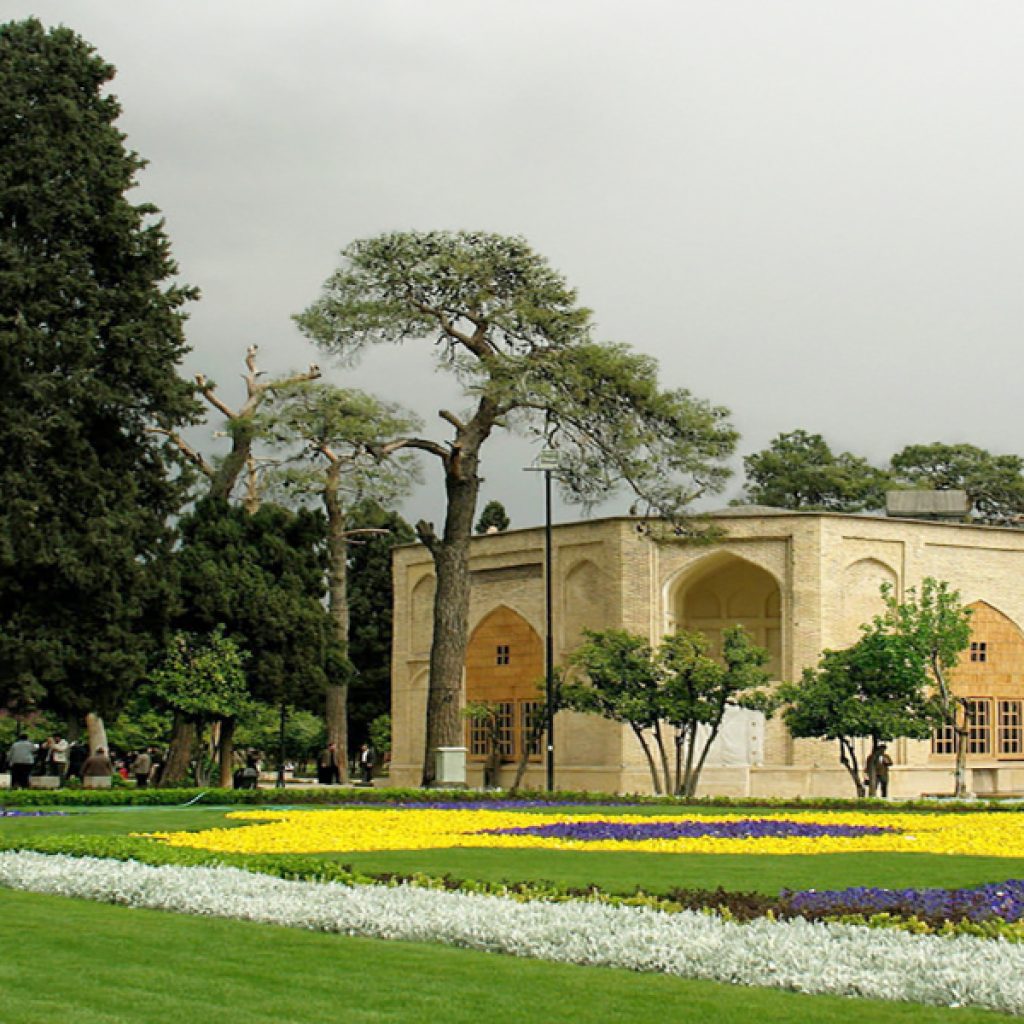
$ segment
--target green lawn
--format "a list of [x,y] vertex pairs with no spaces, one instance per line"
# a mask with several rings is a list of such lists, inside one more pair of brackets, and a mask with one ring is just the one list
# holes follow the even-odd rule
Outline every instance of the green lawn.
[[857,1016],[877,1024],[984,1024],[1017,1019],[993,1013],[794,994],[603,969],[567,966],[427,945],[379,942],[240,922],[196,918],[0,890],[0,1015],[5,1024],[34,1024],[55,1018],[82,1024],[175,1024],[189,1020],[214,1020],[228,1024],[319,1024],[328,1021],[476,1024],[480,1022],[633,1022],[649,1020],[737,1022],[847,1022]]

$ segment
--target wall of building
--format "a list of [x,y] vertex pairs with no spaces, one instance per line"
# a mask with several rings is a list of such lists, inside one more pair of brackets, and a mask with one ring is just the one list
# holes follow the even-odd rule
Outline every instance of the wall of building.
[[[764,631],[778,678],[796,679],[804,668],[816,665],[822,649],[844,647],[858,638],[860,625],[883,608],[879,588],[885,582],[899,595],[928,575],[948,581],[968,603],[982,599],[1004,614],[1015,630],[1024,620],[1024,534],[1013,530],[852,516],[738,511],[714,519],[720,535],[712,544],[696,544],[622,518],[561,525],[554,529],[553,576],[556,665],[579,643],[584,628],[620,627],[646,634],[653,641],[690,620],[694,626],[716,601],[722,621],[737,613]],[[413,545],[395,552],[395,641],[393,654],[394,782],[416,785],[421,774],[432,602],[433,565],[426,549]],[[839,764],[835,744],[792,739],[778,718],[762,724],[747,765],[730,763],[735,757],[721,757],[705,771],[702,792],[759,795],[852,795],[852,782]],[[512,609],[544,636],[544,533],[538,528],[474,538],[472,552],[471,630],[499,604]],[[556,719],[556,785],[569,788],[645,793],[651,788],[646,762],[628,729],[588,716],[562,712]],[[948,761],[932,755],[930,743],[900,740],[894,746],[893,795],[946,791],[950,787]],[[990,789],[1024,788],[1024,767],[978,764],[976,785]],[[749,745],[750,722],[743,720],[728,740],[736,751],[740,731]],[[535,766],[527,781],[543,783],[543,765]],[[756,593],[742,593],[745,580]]]

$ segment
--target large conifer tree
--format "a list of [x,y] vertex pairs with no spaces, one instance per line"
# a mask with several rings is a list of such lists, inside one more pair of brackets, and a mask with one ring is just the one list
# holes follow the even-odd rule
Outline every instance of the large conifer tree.
[[33,19],[0,26],[0,693],[0,705],[46,705],[66,715],[115,707],[125,687],[139,676],[163,602],[161,573],[153,571],[168,549],[168,518],[182,502],[181,480],[168,469],[165,440],[148,428],[181,425],[195,413],[190,388],[175,372],[185,350],[181,307],[195,292],[176,284],[168,240],[152,206],[131,204],[126,196],[143,164],[115,125],[121,107],[105,90],[115,71],[69,28],[46,29]]

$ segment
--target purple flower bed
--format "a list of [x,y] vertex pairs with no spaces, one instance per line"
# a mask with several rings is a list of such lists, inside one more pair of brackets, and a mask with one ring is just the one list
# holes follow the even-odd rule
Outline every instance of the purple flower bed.
[[[501,800],[483,800],[468,801],[401,801],[345,802],[332,805],[338,807],[364,809],[378,808],[389,809],[462,810],[470,811],[479,810],[499,810],[540,808],[544,809],[569,808],[576,806],[564,800],[550,801],[539,799]],[[594,802],[599,802],[603,806],[633,806],[625,803],[613,804],[607,801],[586,801],[578,806],[593,806]]]
[[12,808],[8,808],[0,806],[0,818],[42,817],[49,816],[66,816],[65,812],[55,811],[24,811]]
[[1009,880],[976,887],[952,890],[935,888],[919,889],[888,889],[868,887],[857,887],[836,891],[782,891],[779,904],[789,913],[810,918],[829,917],[856,914],[870,915],[886,913],[904,917],[912,916],[934,922],[949,920],[983,921],[996,919],[1014,923],[1024,917],[1024,880]]
[[747,839],[807,837],[811,838],[828,837],[854,838],[897,831],[891,827],[830,824],[784,820],[745,819],[747,820],[718,822],[683,820],[675,822],[660,822],[625,824],[598,820],[561,822],[553,824],[531,825],[482,830],[478,834],[511,835],[527,835],[589,842],[605,840],[620,841],[639,841],[657,839],[704,838]]

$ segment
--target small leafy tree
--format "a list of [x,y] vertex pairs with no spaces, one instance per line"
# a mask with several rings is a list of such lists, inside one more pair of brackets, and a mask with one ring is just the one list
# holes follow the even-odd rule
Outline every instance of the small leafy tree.
[[[787,706],[782,716],[793,737],[834,740],[838,743],[840,761],[851,777],[858,798],[866,796],[863,769],[858,759],[856,739],[869,739],[872,745],[867,764],[874,764],[879,745],[899,737],[928,738],[939,710],[928,691],[927,671],[923,660],[904,638],[873,625],[864,627],[862,638],[849,649],[824,652],[817,668],[805,670],[799,683],[781,685],[778,697]],[[878,780],[872,771],[868,788],[873,797]]]
[[[650,771],[654,792],[693,796],[709,752],[729,707],[743,707],[771,713],[773,703],[766,690],[768,652],[754,645],[743,627],[737,626],[725,631],[722,661],[707,657],[707,639],[700,633],[682,632],[665,637],[659,648],[654,649],[644,637],[623,630],[585,631],[586,642],[573,654],[571,661],[586,677],[589,685],[577,683],[564,685],[561,697],[567,707],[627,724],[639,742]],[[670,728],[675,758],[670,758],[665,727]]]
[[[727,708],[736,707],[772,714],[773,702],[766,689],[770,678],[765,668],[770,656],[766,650],[753,644],[749,634],[739,625],[724,630],[721,662],[707,656],[707,639],[702,633],[682,631],[665,637],[655,657],[663,682],[662,716],[673,727],[675,753],[673,793],[686,797],[694,795],[711,746],[717,740]],[[666,766],[665,777],[670,778]]]
[[920,592],[911,587],[902,601],[897,600],[889,584],[881,588],[886,604],[886,612],[875,619],[874,628],[899,638],[917,660],[923,680],[930,685],[939,710],[939,721],[953,730],[956,750],[954,772],[954,796],[966,796],[966,758],[968,743],[968,701],[952,693],[949,674],[970,642],[970,610],[962,605],[958,591],[952,590],[946,582],[927,577],[922,581]]
[[245,671],[246,654],[231,637],[225,636],[221,625],[205,637],[180,631],[173,636],[159,665],[151,674],[152,689],[158,699],[173,711],[177,722],[184,722],[188,728],[175,728],[177,742],[172,744],[161,782],[168,785],[179,784],[186,777],[189,765],[201,740],[201,730],[205,724],[216,720],[233,719],[248,705],[249,697]]
[[646,638],[622,629],[609,629],[602,631],[584,630],[585,641],[571,656],[571,663],[586,676],[587,684],[568,682],[563,685],[562,694],[567,708],[580,712],[593,714],[628,725],[640,745],[648,765],[654,793],[664,793],[662,777],[655,762],[652,742],[664,749],[659,722],[659,679],[652,646]]
[[496,500],[491,500],[484,507],[474,529],[476,534],[483,535],[492,532],[505,532],[509,527],[511,522],[505,508],[501,502]]

